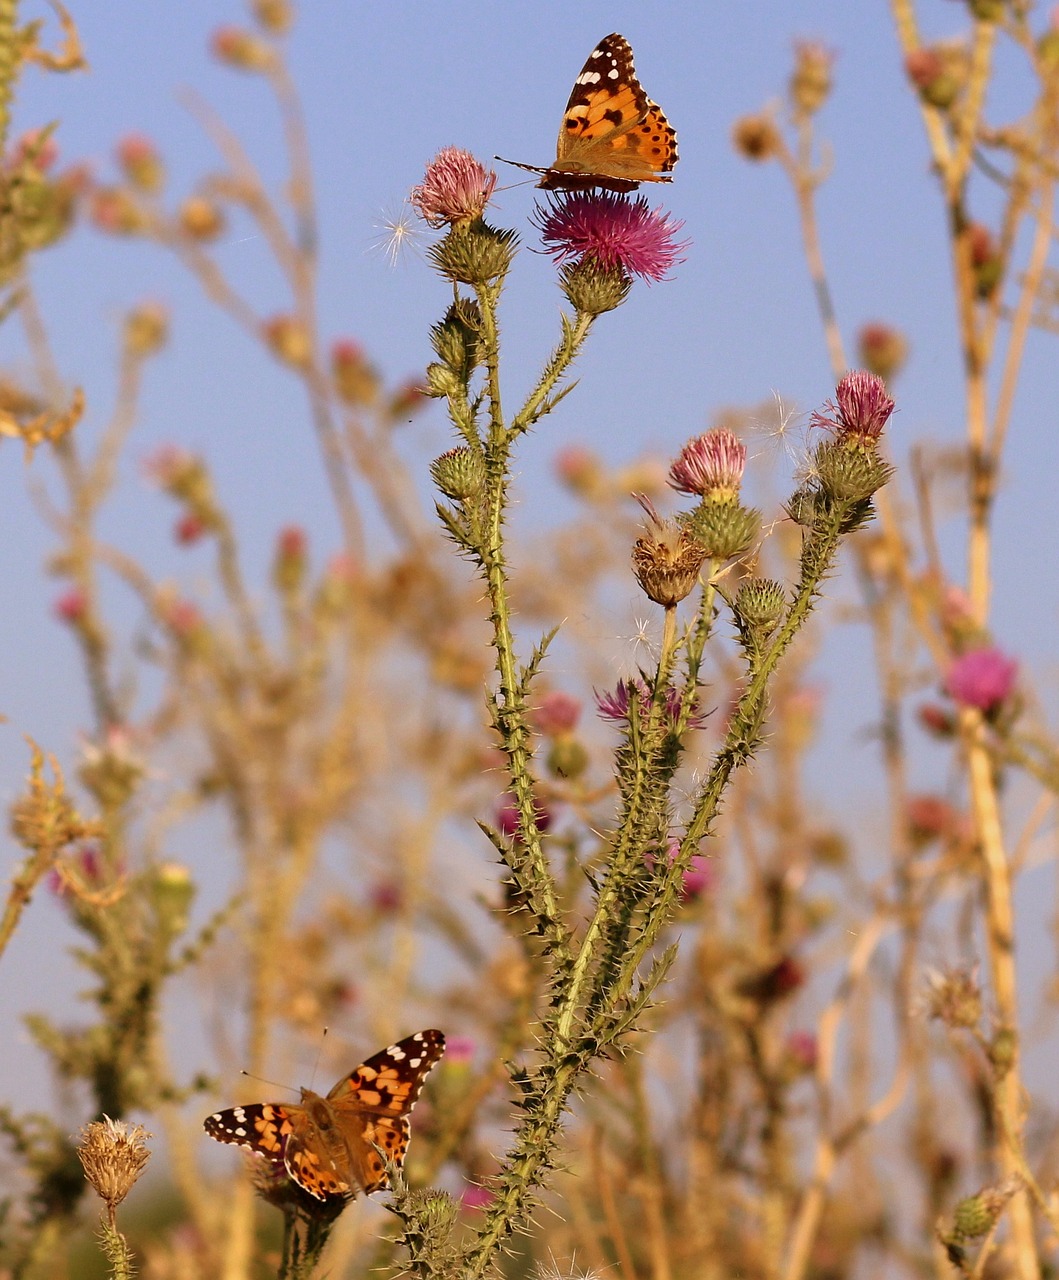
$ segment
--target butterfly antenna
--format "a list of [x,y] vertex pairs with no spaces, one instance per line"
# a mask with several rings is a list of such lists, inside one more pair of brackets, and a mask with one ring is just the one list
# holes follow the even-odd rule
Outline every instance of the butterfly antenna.
[[253,1074],[245,1070],[240,1070],[240,1075],[256,1082],[273,1088],[282,1089],[297,1094],[298,1090],[292,1086],[282,1083],[277,1082]]
[[311,1085],[315,1084],[315,1080],[324,1046],[324,1041],[330,1029],[325,1025],[322,1030],[316,1058],[313,1068],[311,1078]]

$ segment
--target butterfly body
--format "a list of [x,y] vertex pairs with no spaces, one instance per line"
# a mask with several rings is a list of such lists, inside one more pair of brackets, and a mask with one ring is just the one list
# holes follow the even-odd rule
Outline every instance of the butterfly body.
[[551,190],[583,190],[598,188],[621,193],[632,191],[645,181],[666,182],[678,159],[676,135],[660,108],[646,95],[636,76],[631,48],[623,36],[614,33],[604,38],[590,55],[574,85],[559,133],[555,164],[546,168],[514,162],[517,166],[542,175],[538,187]]
[[445,1050],[442,1032],[428,1029],[381,1050],[341,1079],[326,1096],[302,1088],[299,1104],[279,1103],[250,1104],[221,1110],[204,1121],[205,1131],[216,1140],[241,1146],[284,1166],[288,1176],[316,1199],[372,1192],[387,1187],[386,1161],[401,1167],[410,1137],[409,1116],[427,1075]]

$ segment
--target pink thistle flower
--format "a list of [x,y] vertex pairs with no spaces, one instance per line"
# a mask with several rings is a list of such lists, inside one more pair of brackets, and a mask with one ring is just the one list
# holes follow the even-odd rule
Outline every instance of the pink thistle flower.
[[191,545],[199,541],[204,535],[206,531],[206,524],[198,514],[190,512],[179,518],[174,527],[174,538],[181,545]]
[[497,174],[483,165],[470,153],[457,147],[445,147],[435,156],[426,169],[422,183],[413,188],[408,200],[430,226],[436,228],[447,225],[466,225],[481,217],[492,196],[497,180]]
[[953,700],[963,706],[976,708],[987,713],[995,710],[1012,695],[1017,678],[1018,663],[996,647],[991,646],[970,651],[957,658],[950,666],[944,680],[945,690]]
[[865,442],[878,440],[895,406],[895,402],[889,395],[881,378],[864,370],[855,370],[843,376],[836,389],[836,402],[828,401],[824,408],[830,412],[813,412],[809,425],[833,430],[842,439]]
[[532,713],[533,722],[539,733],[546,736],[553,736],[569,733],[576,727],[581,713],[581,704],[580,700],[562,691],[552,691],[544,696],[540,704]]
[[730,501],[737,498],[747,456],[746,446],[724,427],[707,432],[686,444],[669,471],[668,483],[679,492]]
[[[699,899],[713,887],[715,880],[713,865],[703,854],[694,854],[683,874],[680,895],[681,902],[685,904]],[[666,848],[666,858],[669,864],[673,863],[679,854],[680,840],[673,836],[668,842]],[[653,868],[657,860],[655,855],[649,851],[646,857],[647,864]]]
[[576,192],[557,196],[546,207],[538,206],[534,214],[534,221],[541,231],[546,250],[558,264],[571,259],[590,259],[603,268],[617,268],[650,281],[662,281],[672,267],[683,260],[680,256],[691,241],[675,241],[676,233],[684,226],[683,222],[672,222],[668,213],[651,208],[643,197],[634,200],[607,192]]
[[793,1030],[788,1035],[785,1042],[786,1055],[792,1065],[806,1072],[814,1070],[817,1064],[819,1053],[819,1048],[817,1038],[813,1032],[806,1030]]
[[[497,811],[495,820],[499,832],[505,837],[517,839],[521,838],[521,820],[518,808],[513,797],[507,796],[501,806]],[[546,832],[551,826],[553,819],[552,812],[542,805],[537,805],[535,813],[537,828],[542,833]]]
[[57,598],[53,606],[55,615],[59,620],[72,625],[79,623],[86,617],[88,610],[88,598],[80,588],[74,587],[65,592]]
[[376,912],[382,915],[390,915],[395,914],[401,909],[403,902],[403,894],[400,886],[392,881],[381,881],[372,888],[370,895],[371,905]]
[[465,1036],[451,1036],[447,1038],[445,1060],[450,1066],[457,1065],[466,1065],[473,1060],[476,1049],[476,1043],[473,1038]]
[[[643,679],[631,678],[627,680],[619,680],[613,691],[593,691],[600,717],[620,723],[629,720],[630,708],[634,697],[638,698],[640,719],[644,721],[650,712],[651,690]],[[681,694],[677,688],[669,687],[666,691],[664,713],[671,727],[676,725],[680,712]],[[688,719],[688,728],[700,728],[706,716],[697,712],[694,708]]]
[[58,145],[53,136],[45,134],[44,129],[33,129],[23,134],[16,143],[12,155],[12,162],[15,167],[31,160],[39,172],[45,172],[53,166],[58,156]]
[[468,1183],[460,1194],[460,1203],[466,1209],[480,1211],[489,1207],[495,1198],[493,1193],[487,1188],[477,1184]]

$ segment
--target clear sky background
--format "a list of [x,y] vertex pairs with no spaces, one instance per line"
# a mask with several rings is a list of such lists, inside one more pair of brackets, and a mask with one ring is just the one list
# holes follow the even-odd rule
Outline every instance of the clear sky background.
[[[834,389],[789,192],[776,166],[749,166],[730,149],[731,122],[784,91],[796,36],[819,38],[837,51],[834,95],[818,120],[831,148],[832,176],[818,197],[824,251],[847,350],[864,320],[887,320],[908,334],[913,356],[898,385],[892,444],[899,465],[912,441],[962,439],[961,385],[944,221],[914,100],[907,90],[887,4],[877,0],[748,0],[736,4],[411,1],[387,5],[305,0],[290,43],[292,69],[304,95],[322,220],[322,331],[359,338],[390,380],[419,372],[430,357],[426,333],[445,305],[445,286],[414,256],[393,267],[377,246],[382,226],[443,144],[546,165],[573,79],[600,36],[619,30],[633,43],[639,77],[678,131],[681,159],[672,185],[647,194],[683,221],[691,244],[672,281],[635,290],[630,303],[598,324],[578,369],[582,384],[525,446],[519,470],[533,497],[517,521],[554,522],[571,510],[549,477],[557,449],[583,443],[615,462],[673,453],[723,405],[757,405],[775,392],[807,412]],[[157,248],[113,241],[87,228],[37,259],[36,278],[61,370],[88,395],[87,434],[109,413],[121,318],[130,303],[154,297],[172,308],[173,340],[149,368],[141,418],[103,532],[136,550],[161,573],[194,574],[195,559],[171,546],[172,509],[144,484],[137,463],[164,441],[206,451],[259,581],[279,525],[304,523],[320,559],[338,543],[317,455],[296,382],[202,300],[197,286]],[[13,133],[57,119],[62,159],[87,158],[101,177],[113,172],[113,143],[133,130],[151,136],[165,157],[174,199],[218,161],[182,96],[193,88],[239,133],[266,175],[283,180],[277,125],[264,85],[215,64],[207,40],[217,23],[246,19],[235,0],[83,0],[72,5],[92,69],[86,74],[23,77]],[[0,787],[9,802],[26,772],[25,732],[71,763],[89,715],[74,642],[50,613],[59,585],[41,571],[54,539],[42,523],[32,490],[49,479],[44,456],[26,473],[18,447],[0,448],[0,528],[7,570],[0,578]],[[1058,566],[1052,551],[1057,465],[1054,337],[1032,335],[998,510],[997,640],[1017,653],[1052,704]],[[63,913],[41,893],[5,960],[0,983],[0,1095],[21,1106],[48,1101],[48,1085],[16,1019],[27,1006],[73,1009]],[[860,791],[876,757],[864,731],[875,713],[867,633],[849,629],[827,650],[821,672],[831,703],[816,785],[832,804],[855,800],[871,814],[883,798]],[[503,310],[509,384],[527,389],[556,335],[559,299],[548,259],[522,252],[513,271]],[[235,228],[220,257],[265,316],[289,305],[259,239]],[[533,244],[531,185],[504,190],[493,218]],[[408,454],[426,460],[450,445],[441,410],[433,408],[406,435]],[[922,18],[930,36],[960,32],[966,11],[952,0],[924,0]],[[1027,88],[1013,76],[989,104],[998,119],[1023,108]],[[17,328],[0,327],[0,366],[26,368]],[[1024,946],[1033,963],[1045,966],[1043,904]],[[978,214],[988,222],[996,202],[984,188]],[[924,788],[944,781],[925,764]],[[523,176],[500,167],[502,183]]]

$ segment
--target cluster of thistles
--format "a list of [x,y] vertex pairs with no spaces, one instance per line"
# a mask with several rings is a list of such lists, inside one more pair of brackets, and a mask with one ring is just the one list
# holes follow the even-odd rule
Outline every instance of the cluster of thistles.
[[[627,295],[633,276],[654,282],[665,278],[687,245],[676,238],[682,224],[673,222],[666,212],[651,209],[643,198],[631,199],[605,192],[557,192],[546,205],[537,207],[532,218],[541,231],[544,248],[562,268],[562,285],[575,308],[591,316],[616,307]],[[436,265],[452,278],[467,283],[485,283],[506,271],[514,241],[509,233],[495,232],[484,223],[484,214],[496,186],[497,176],[466,151],[451,146],[441,150],[427,168],[422,183],[413,189],[410,202],[429,226],[466,234],[451,235],[430,253]]]

